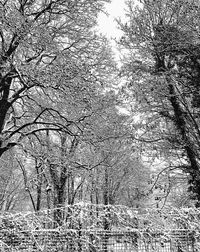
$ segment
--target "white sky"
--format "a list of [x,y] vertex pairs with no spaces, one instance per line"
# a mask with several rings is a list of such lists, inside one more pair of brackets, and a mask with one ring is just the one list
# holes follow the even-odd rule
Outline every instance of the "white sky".
[[105,35],[109,38],[118,38],[120,37],[122,33],[117,29],[117,25],[114,19],[119,17],[123,19],[124,19],[125,15],[125,0],[111,0],[111,3],[106,4],[105,7],[106,12],[110,15],[108,16],[103,13],[100,14],[98,19],[99,23],[99,28],[101,33]]

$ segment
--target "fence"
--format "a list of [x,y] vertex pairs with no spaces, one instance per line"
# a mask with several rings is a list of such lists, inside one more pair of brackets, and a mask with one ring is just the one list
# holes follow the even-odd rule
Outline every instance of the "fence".
[[192,252],[196,251],[194,240],[188,234],[188,230],[176,230],[176,235],[166,237],[162,237],[161,234],[156,237],[151,236],[138,236],[138,232],[134,231],[119,231],[85,230],[66,230],[62,232],[53,230],[38,230],[40,231],[19,232],[17,235],[13,233],[7,234],[3,238],[1,233],[1,251],[10,251],[15,252],[19,251],[24,252],[37,251],[56,252],[60,251],[71,252],[92,252],[96,251],[101,252],[151,252],[155,251],[164,252]]
[[67,209],[59,209],[59,215],[63,220],[57,218],[57,210],[45,211],[38,213],[29,213],[5,214],[0,217],[0,251],[17,252],[34,252],[38,251],[49,252],[117,252],[191,252],[200,251],[199,244],[199,215],[198,210],[193,211],[178,210],[162,212],[155,211],[141,212],[140,213],[120,206],[110,206],[106,208],[103,206],[79,206],[68,206]]

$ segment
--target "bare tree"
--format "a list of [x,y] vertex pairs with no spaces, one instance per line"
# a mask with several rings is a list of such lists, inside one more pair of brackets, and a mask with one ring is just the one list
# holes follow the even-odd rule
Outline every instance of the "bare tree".
[[[93,53],[97,48],[97,52],[102,49],[103,40],[97,40],[96,36],[92,30],[96,23],[97,14],[103,7],[104,0],[94,1],[95,0],[73,1],[56,0],[44,1],[38,0],[34,1],[16,0],[12,1],[3,0],[0,4],[0,48],[1,52],[0,57],[0,150],[0,156],[7,150],[20,143],[23,138],[27,136],[47,129],[51,130],[64,131],[72,135],[69,127],[74,122],[69,120],[67,115],[60,112],[58,107],[51,106],[57,99],[54,93],[59,92],[58,96],[67,92],[67,90],[69,95],[73,80],[76,84],[78,89],[81,85],[81,80],[90,81],[98,80],[94,67],[97,62],[105,61],[106,50],[100,57],[93,58]],[[38,99],[41,95],[42,99]],[[91,53],[89,57],[88,52]]]

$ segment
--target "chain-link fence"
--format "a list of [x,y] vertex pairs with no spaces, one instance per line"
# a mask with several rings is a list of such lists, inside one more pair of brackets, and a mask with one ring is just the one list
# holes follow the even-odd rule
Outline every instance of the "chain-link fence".
[[1,234],[1,251],[18,252],[16,251],[27,252],[35,251],[54,252],[62,251],[69,252],[120,252],[151,252],[155,251],[160,252],[192,252],[197,251],[193,237],[189,235],[188,230],[176,230],[176,233],[171,232],[168,236],[162,236],[162,234],[153,236],[149,236],[149,234],[139,236],[137,231],[123,231],[87,230],[66,230],[62,231],[48,230],[36,230],[31,232],[25,231],[17,233]]
[[17,252],[34,252],[38,251],[49,252],[136,252],[195,252],[200,251],[199,243],[200,239],[199,225],[200,223],[200,214],[197,209],[187,210],[175,209],[171,211],[144,210],[140,212],[120,206],[73,205],[62,209],[45,210],[38,213],[18,213],[14,214],[8,213],[0,216],[0,251]]

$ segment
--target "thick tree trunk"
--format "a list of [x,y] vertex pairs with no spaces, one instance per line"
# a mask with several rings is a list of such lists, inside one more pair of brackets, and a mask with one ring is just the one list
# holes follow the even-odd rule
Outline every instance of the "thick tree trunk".
[[42,179],[40,166],[42,165],[38,165],[36,164],[37,180],[37,191],[36,206],[36,211],[38,211],[41,209],[41,205],[42,189]]
[[165,56],[163,53],[162,57],[158,56],[156,59],[155,69],[155,73],[158,74],[161,72],[166,72],[166,80],[167,82],[169,95],[168,99],[173,109],[174,115],[174,117],[169,116],[162,113],[161,115],[166,117],[173,121],[174,124],[180,135],[182,143],[182,148],[185,150],[186,156],[190,165],[190,168],[185,171],[190,175],[189,184],[189,192],[190,190],[194,194],[197,201],[196,206],[200,207],[200,168],[198,164],[197,157],[193,147],[193,144],[190,139],[187,133],[187,125],[185,116],[185,112],[182,108],[178,97],[171,79],[167,74],[168,69],[167,68],[165,64]]
[[[174,112],[174,122],[176,127],[180,134],[181,138],[183,142],[183,147],[185,150],[187,158],[190,164],[190,169],[186,171],[186,172],[190,174],[190,178],[189,183],[190,185],[189,190],[195,194],[197,201],[196,206],[200,207],[200,168],[198,164],[196,154],[193,148],[193,144],[190,140],[187,134],[187,129],[186,120],[184,116],[184,113],[182,109],[179,101],[175,92],[173,84],[168,84],[169,92],[169,99],[173,108]],[[170,83],[170,79],[169,82]]]
[[[10,110],[11,103],[8,101],[10,92],[10,88],[12,81],[12,77],[9,76],[9,74],[3,78],[1,78],[0,83],[0,93],[1,97],[0,102],[0,136],[3,132],[5,123],[8,112],[9,108]],[[0,141],[0,158],[3,154],[3,153],[10,149],[12,146],[13,145],[7,144],[8,145],[4,146],[3,138],[1,138]]]

